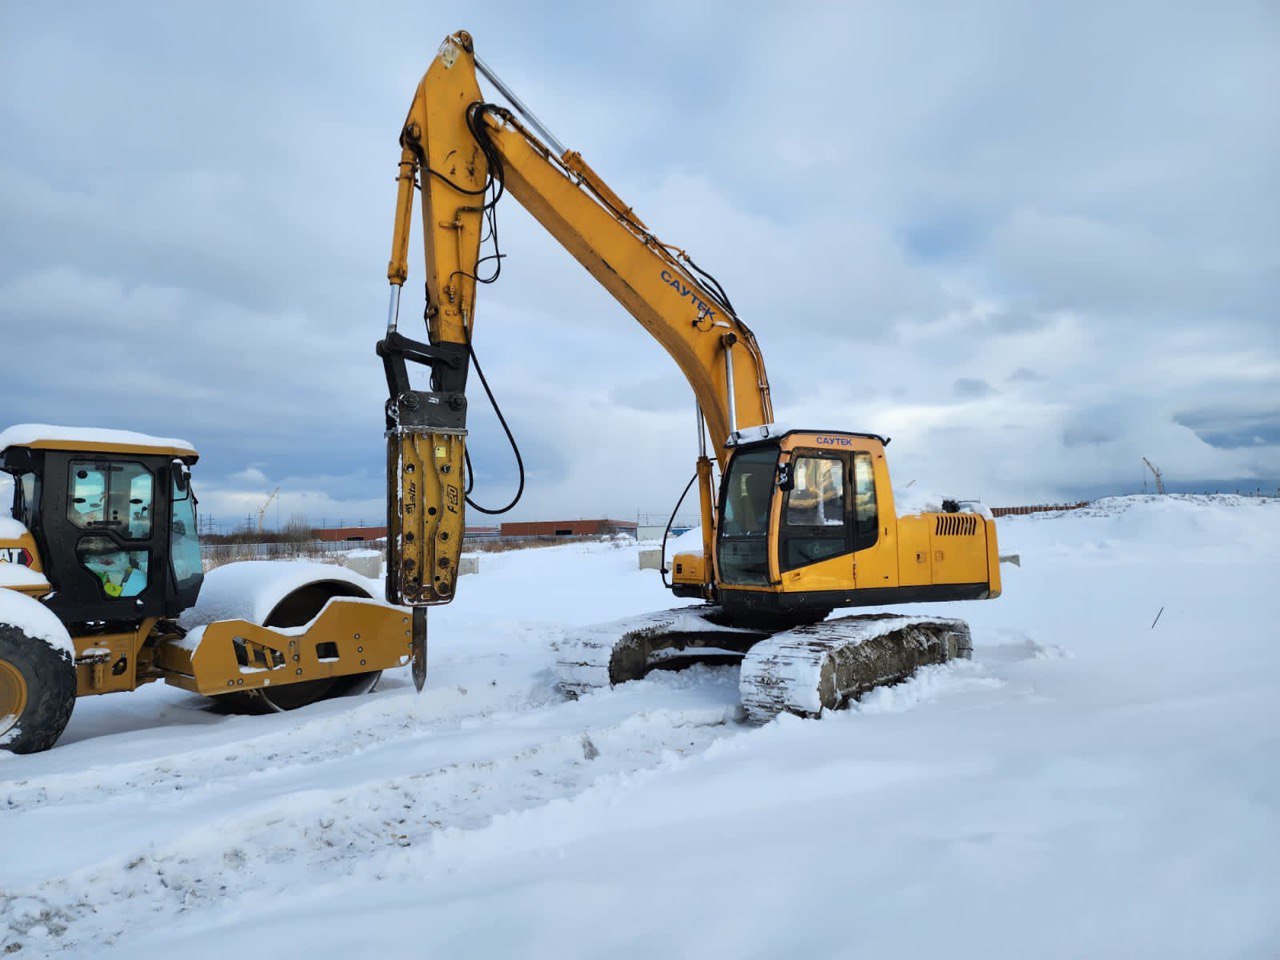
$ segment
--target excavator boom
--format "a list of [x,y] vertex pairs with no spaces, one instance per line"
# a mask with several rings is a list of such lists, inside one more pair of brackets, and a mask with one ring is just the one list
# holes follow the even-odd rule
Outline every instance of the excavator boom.
[[[482,233],[499,197],[508,190],[666,350],[689,381],[722,471],[743,428],[768,428],[774,417],[764,361],[754,335],[736,315],[726,295],[678,248],[662,243],[576,152],[545,143],[505,108],[486,103],[480,95],[471,37],[462,31],[448,37],[418,87],[402,129],[396,213],[388,278],[392,286],[387,335],[377,348],[388,373],[388,600],[420,606],[452,600],[463,529],[466,390],[477,287],[483,270],[500,268],[480,256]],[[427,343],[415,342],[398,331],[400,290],[408,274],[407,261],[414,191],[420,192],[425,254]],[[707,568],[714,526],[710,468],[698,467]],[[431,367],[431,391],[415,391],[409,383],[408,362]]]

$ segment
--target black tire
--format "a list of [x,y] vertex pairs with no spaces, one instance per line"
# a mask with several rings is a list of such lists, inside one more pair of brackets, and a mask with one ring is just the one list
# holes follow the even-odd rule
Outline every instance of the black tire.
[[76,697],[76,671],[70,659],[41,639],[33,638],[13,624],[0,623],[0,748],[21,754],[35,753],[51,748],[62,734],[72,714]]
[[[219,712],[258,715],[290,711],[326,699],[363,694],[373,690],[381,676],[381,670],[216,695],[213,699]],[[368,593],[342,580],[308,584],[295,590],[282,599],[264,621],[264,626],[278,628],[298,627],[307,624],[321,611],[328,600],[335,597],[355,597],[369,599]]]

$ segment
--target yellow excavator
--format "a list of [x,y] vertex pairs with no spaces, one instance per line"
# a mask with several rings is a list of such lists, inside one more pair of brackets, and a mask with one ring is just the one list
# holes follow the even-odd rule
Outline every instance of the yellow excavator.
[[[695,475],[701,507],[702,550],[673,557],[671,588],[676,595],[705,602],[565,637],[559,648],[564,685],[570,692],[634,678],[693,659],[742,659],[742,699],[749,715],[760,720],[784,710],[808,715],[841,706],[873,686],[900,681],[922,665],[969,654],[968,626],[956,619],[875,615],[826,619],[835,608],[996,597],[1001,589],[994,521],[947,501],[942,512],[897,517],[883,438],[871,432],[786,428],[775,422],[762,352],[720,284],[679,248],[661,241],[575,151],[566,149],[475,53],[471,35],[460,31],[446,39],[418,87],[401,132],[397,203],[388,276],[391,286],[387,333],[378,346],[387,376],[388,600],[414,607],[419,644],[425,644],[425,608],[454,599],[468,493],[466,444],[467,380],[473,365],[493,402],[473,348],[476,289],[498,273],[496,203],[508,192],[660,343],[684,374],[696,399],[699,449]],[[400,293],[405,280],[415,194],[419,194],[425,258],[427,341],[414,340],[399,331]],[[511,107],[484,101],[476,74],[484,75]],[[429,390],[412,387],[409,363],[430,368]],[[482,239],[496,248],[482,256]]]

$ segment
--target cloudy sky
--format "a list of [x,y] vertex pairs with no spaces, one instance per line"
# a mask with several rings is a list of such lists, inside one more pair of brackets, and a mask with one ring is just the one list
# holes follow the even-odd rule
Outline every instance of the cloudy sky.
[[[382,372],[371,350],[383,327],[398,132],[414,88],[445,34],[470,29],[480,55],[667,240],[685,247],[721,280],[765,350],[779,420],[888,434],[896,482],[1001,505],[1141,490],[1146,455],[1176,490],[1277,488],[1280,465],[1280,14],[1274,3],[1027,4],[683,3],[479,4],[3,3],[0,15],[0,424],[33,421],[126,428],[190,439],[203,453],[198,489],[207,513],[229,523],[245,518],[279,485],[279,517],[376,522],[382,513]],[[507,258],[500,283],[481,289],[475,345],[530,465],[529,489],[515,519],[666,512],[692,470],[695,443],[690,393],[658,346],[509,197],[499,209]],[[509,451],[477,392],[471,440],[481,502],[505,503],[515,481]],[[415,255],[403,316],[420,310],[421,259]]]

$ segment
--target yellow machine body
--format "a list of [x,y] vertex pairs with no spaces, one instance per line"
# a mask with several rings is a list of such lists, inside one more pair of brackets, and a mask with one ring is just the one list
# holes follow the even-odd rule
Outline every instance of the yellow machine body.
[[[41,435],[38,426],[15,428],[5,435],[18,438],[0,448],[4,468],[16,477],[15,526],[8,520],[0,532],[0,586],[46,604],[65,625],[73,643],[76,696],[128,691],[158,679],[206,696],[367,674],[407,664],[413,658],[411,612],[368,598],[368,591],[328,573],[332,568],[318,566],[315,579],[292,586],[292,592],[310,590],[310,609],[293,615],[307,621],[298,626],[265,626],[242,619],[214,621],[187,631],[177,625],[183,608],[195,602],[200,576],[194,530],[180,530],[167,509],[184,500],[176,488],[164,488],[198,459],[195,451],[182,443],[138,436],[137,443],[86,439],[99,431],[68,439]],[[68,473],[91,464],[106,473],[127,465],[148,495],[147,538],[138,542],[138,550],[148,555],[151,569],[146,588],[135,597],[119,596],[118,585],[86,575],[77,550],[86,541],[123,537],[124,549],[130,548],[128,520],[113,524],[101,519],[103,504],[83,504],[66,479],[67,493],[54,496]],[[175,593],[169,580],[172,545],[186,535],[194,552],[196,588]],[[64,559],[62,570],[46,556],[45,546]],[[79,607],[67,597],[79,590],[89,607]],[[194,526],[194,500],[188,524]],[[98,513],[79,512],[96,505]]]
[[387,669],[408,664],[411,658],[411,624],[409,612],[373,600],[332,599],[306,628],[272,629],[244,620],[216,621],[206,626],[195,644],[188,638],[160,644],[156,655],[158,672],[168,683],[208,696],[248,689],[255,689]]

